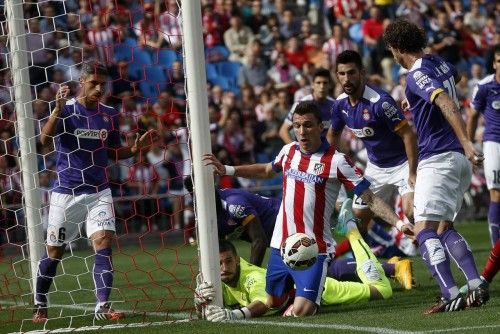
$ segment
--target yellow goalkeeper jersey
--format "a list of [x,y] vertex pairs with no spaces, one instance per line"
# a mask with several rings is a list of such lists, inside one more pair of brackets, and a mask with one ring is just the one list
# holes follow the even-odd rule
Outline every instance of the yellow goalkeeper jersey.
[[266,278],[266,270],[257,266],[251,264],[240,257],[240,276],[236,287],[232,287],[222,282],[223,294],[223,302],[226,307],[244,307],[256,300],[266,303],[267,299],[267,295],[265,290]]

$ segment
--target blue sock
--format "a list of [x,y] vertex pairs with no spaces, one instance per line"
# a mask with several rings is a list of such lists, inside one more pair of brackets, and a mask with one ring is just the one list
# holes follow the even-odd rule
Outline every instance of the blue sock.
[[447,254],[436,231],[429,229],[423,229],[417,236],[417,240],[419,245],[419,249],[423,259],[433,277],[439,285],[443,297],[447,299],[452,299],[456,297],[459,292],[454,280],[450,267],[450,262]]
[[59,259],[55,259],[49,258],[46,253],[39,262],[37,274],[35,294],[35,304],[47,304],[47,294],[49,290],[53,280],[54,276],[56,275],[57,267],[60,261]]
[[490,232],[491,241],[493,246],[497,243],[496,242],[500,237],[500,202],[496,202],[490,201],[488,215],[488,220]]
[[96,296],[98,303],[103,303],[108,301],[110,295],[113,282],[112,254],[112,248],[106,248],[96,251],[95,260],[93,271],[93,275],[96,292]]

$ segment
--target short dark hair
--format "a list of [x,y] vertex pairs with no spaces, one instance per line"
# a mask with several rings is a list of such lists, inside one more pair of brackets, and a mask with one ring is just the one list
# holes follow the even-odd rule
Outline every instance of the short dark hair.
[[89,75],[99,75],[106,76],[109,74],[105,65],[97,61],[88,61],[90,62],[86,62],[82,63],[81,73],[81,77],[85,77]]
[[230,251],[234,256],[236,256],[238,255],[235,247],[230,241],[222,239],[220,239],[219,242],[219,253]]
[[388,25],[383,35],[384,40],[387,46],[404,53],[416,53],[421,51],[427,46],[427,38],[424,30],[413,23],[402,19],[398,19]]
[[294,114],[302,115],[309,114],[313,114],[313,115],[318,121],[318,123],[322,123],[322,117],[321,112],[316,104],[312,101],[302,101],[304,102],[299,102],[294,110]]
[[500,43],[497,43],[494,47],[494,54],[496,54],[500,53]]
[[345,50],[336,56],[336,68],[337,70],[339,64],[343,64],[354,63],[359,70],[363,69],[363,65],[361,56],[360,55],[357,51],[351,50]]
[[331,83],[331,75],[329,70],[324,68],[319,68],[315,70],[313,74],[313,81],[318,77],[323,77],[328,78],[328,79]]

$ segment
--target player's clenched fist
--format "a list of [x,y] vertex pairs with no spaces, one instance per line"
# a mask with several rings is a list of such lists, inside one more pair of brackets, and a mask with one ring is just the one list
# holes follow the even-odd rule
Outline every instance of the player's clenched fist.
[[195,290],[194,297],[194,302],[197,307],[206,305],[207,304],[213,300],[215,296],[215,290],[213,286],[210,282],[203,282],[197,286]]
[[56,107],[55,109],[60,112],[62,110],[66,103],[68,95],[69,95],[70,91],[69,87],[66,85],[64,85],[60,87],[56,94]]

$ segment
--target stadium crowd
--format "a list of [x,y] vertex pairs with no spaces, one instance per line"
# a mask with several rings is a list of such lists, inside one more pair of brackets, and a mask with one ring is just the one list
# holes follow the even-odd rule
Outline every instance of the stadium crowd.
[[[270,161],[283,145],[280,128],[293,103],[311,93],[311,80],[315,69],[325,68],[331,71],[333,81],[336,56],[344,50],[353,49],[361,53],[369,82],[389,92],[399,104],[404,100],[405,70],[395,63],[382,38],[385,27],[395,18],[404,18],[424,28],[429,41],[429,49],[456,66],[463,78],[456,86],[463,116],[467,118],[473,87],[488,73],[492,72],[493,45],[500,42],[500,2],[486,0],[448,1],[383,0],[353,1],[321,0],[202,0],[202,21],[207,71],[210,126],[213,153],[223,164],[232,165]],[[95,59],[107,64],[109,72],[108,95],[103,102],[120,110],[122,141],[133,140],[135,133],[155,129],[163,139],[144,156],[137,156],[108,169],[115,198],[133,198],[117,207],[117,215],[126,218],[133,212],[137,213],[133,220],[159,210],[168,214],[151,217],[154,228],[179,228],[187,224],[181,210],[184,204],[183,178],[189,167],[186,127],[186,101],[181,48],[181,22],[177,1],[87,0],[68,0],[24,4],[32,92],[35,127],[38,134],[52,110],[56,93],[62,83],[69,85],[72,95],[76,95],[82,60]],[[8,64],[7,24],[2,9],[0,15],[0,138],[0,179],[2,203],[1,223],[3,229],[15,225],[21,193],[11,74]],[[476,218],[486,216],[488,196],[482,171],[477,169],[467,198]],[[54,153],[39,146],[40,186],[48,192],[57,180]],[[261,187],[266,194],[277,195],[279,179],[257,183],[223,176],[219,181],[221,187]],[[355,161],[362,167],[366,162],[366,153],[361,142],[350,132],[343,135]],[[336,98],[343,89],[334,81],[329,95]],[[159,194],[159,200],[135,200],[139,195]],[[130,231],[140,231],[139,224],[131,224]],[[475,139],[480,143],[481,121]],[[22,235],[13,235],[10,240],[21,240]]]

